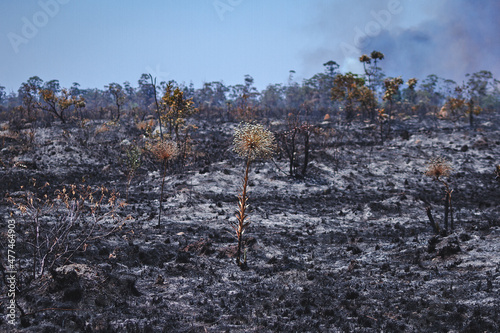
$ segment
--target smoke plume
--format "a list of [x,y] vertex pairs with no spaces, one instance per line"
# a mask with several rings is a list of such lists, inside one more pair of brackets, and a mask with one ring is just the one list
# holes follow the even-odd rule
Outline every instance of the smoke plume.
[[465,79],[464,75],[482,70],[490,70],[497,79],[500,74],[500,1],[494,0],[475,1],[471,0],[413,1],[399,1],[395,0],[373,1],[360,0],[358,1],[337,1],[321,4],[321,11],[315,27],[323,37],[323,41],[328,47],[318,48],[304,55],[304,64],[306,69],[314,61],[334,60],[340,63],[343,70],[363,73],[358,58],[362,54],[376,50],[385,54],[385,58],[380,64],[387,76],[402,76],[406,79],[411,77],[424,78],[431,73],[447,79],[451,79],[459,83]]

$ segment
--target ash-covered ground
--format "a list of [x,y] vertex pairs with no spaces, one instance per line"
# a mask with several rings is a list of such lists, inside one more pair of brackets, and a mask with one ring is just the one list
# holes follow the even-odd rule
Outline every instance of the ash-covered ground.
[[[6,332],[499,332],[500,328],[500,183],[495,177],[495,166],[500,163],[500,117],[481,115],[474,130],[460,122],[408,120],[394,123],[392,134],[381,143],[377,127],[364,123],[340,126],[323,122],[321,133],[311,139],[311,161],[304,179],[287,177],[288,163],[284,156],[252,164],[249,179],[250,226],[245,234],[245,270],[235,264],[236,239],[231,228],[245,165],[231,150],[232,136],[237,123],[208,124],[200,121],[192,141],[192,158],[184,170],[169,170],[165,182],[161,227],[157,227],[161,180],[159,164],[145,157],[130,185],[127,205],[117,206],[116,217],[124,223],[120,229],[89,241],[64,264],[46,271],[43,276],[30,281],[32,248],[25,243],[30,222],[7,199],[21,200],[24,194],[35,189],[32,179],[39,185],[48,183],[43,192],[52,194],[63,185],[78,184],[107,187],[121,192],[120,202],[125,200],[127,178],[122,164],[124,148],[142,135],[127,121],[104,130],[99,122],[84,126],[60,125],[35,129],[32,142],[2,130],[1,170],[2,259],[7,252],[6,221],[12,218],[16,221],[17,304],[16,326],[8,325],[5,278],[1,281],[0,330]],[[453,169],[450,178],[455,229],[436,236],[425,212],[429,205],[434,218],[442,227],[445,194],[442,184],[424,175],[428,161],[436,156],[446,157]],[[108,230],[103,219],[102,235]],[[87,228],[83,222],[75,230]]]

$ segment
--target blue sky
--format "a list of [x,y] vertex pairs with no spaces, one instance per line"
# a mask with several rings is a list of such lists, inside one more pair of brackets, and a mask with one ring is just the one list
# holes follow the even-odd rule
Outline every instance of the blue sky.
[[[162,80],[171,79],[200,87],[203,82],[222,81],[228,85],[242,83],[246,73],[255,78],[255,85],[261,90],[271,83],[286,83],[291,69],[296,71],[297,81],[323,71],[323,63],[329,60],[336,60],[344,71],[362,72],[357,59],[360,55],[378,47],[387,56],[382,64],[388,75],[418,76],[423,77],[432,73],[458,80],[467,72],[483,69],[491,70],[496,74],[499,67],[497,49],[481,50],[482,56],[467,53],[473,33],[478,32],[480,36],[493,29],[491,38],[481,42],[480,47],[499,41],[495,35],[499,31],[480,15],[472,17],[464,9],[463,3],[471,4],[472,0],[420,0],[192,0],[147,0],[143,1],[121,0],[0,0],[0,85],[5,86],[8,91],[15,90],[30,77],[36,75],[45,80],[57,79],[66,87],[77,81],[84,88],[103,88],[107,83],[130,81],[134,87],[142,73],[150,73]],[[448,41],[465,32],[447,29],[457,23],[451,12],[469,18],[465,31],[469,39],[452,43]],[[485,15],[498,9],[493,0],[475,2],[489,5],[477,10]],[[441,58],[445,51],[455,54],[449,62]],[[474,20],[483,23],[484,27],[478,26]]]

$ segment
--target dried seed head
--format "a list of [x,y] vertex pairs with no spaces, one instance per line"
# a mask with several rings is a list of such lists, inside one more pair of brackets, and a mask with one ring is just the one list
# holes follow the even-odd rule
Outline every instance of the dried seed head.
[[441,157],[437,157],[437,158],[432,159],[427,166],[427,168],[425,174],[426,176],[433,177],[437,179],[441,177],[448,177],[453,169],[452,168],[448,161]]
[[360,63],[361,62],[367,63],[369,64],[371,63],[371,59],[368,55],[364,54],[359,58]]
[[271,157],[276,148],[274,134],[259,124],[251,124],[247,123],[239,126],[235,131],[233,145],[234,143],[234,151],[242,157],[252,160],[259,158],[266,159]]
[[155,143],[150,145],[149,149],[156,158],[162,161],[164,160],[167,161],[172,159],[176,157],[179,153],[178,148],[176,143],[172,141],[159,141]]

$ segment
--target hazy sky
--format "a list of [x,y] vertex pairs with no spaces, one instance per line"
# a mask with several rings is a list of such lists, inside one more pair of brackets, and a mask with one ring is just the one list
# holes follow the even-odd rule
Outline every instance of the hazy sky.
[[402,75],[405,80],[414,76],[421,78],[433,74],[461,81],[466,73],[486,69],[500,77],[500,1],[494,0],[211,0],[100,0],[0,0],[0,85],[14,91],[31,76],[37,75],[45,81],[57,78],[65,88],[77,81],[84,88],[103,88],[107,83],[130,81],[134,87],[142,73],[150,73],[162,80],[171,79],[200,87],[203,82],[222,81],[228,85],[242,83],[245,74],[250,74],[260,90],[272,83],[286,83],[291,69],[296,71],[295,79],[300,81],[322,71],[324,62],[334,60],[341,64],[341,70],[361,73],[362,68],[357,60],[362,53],[368,53],[375,49],[384,53],[387,58],[380,64],[388,76]]

